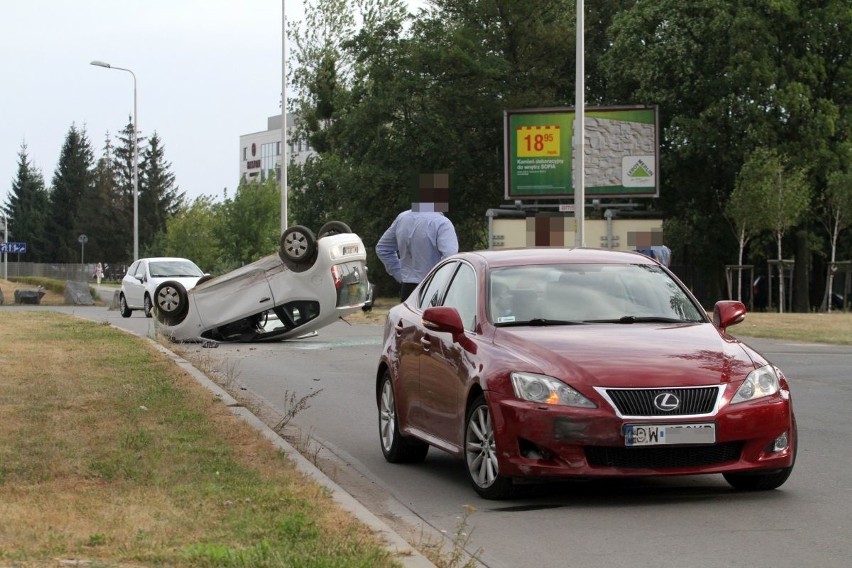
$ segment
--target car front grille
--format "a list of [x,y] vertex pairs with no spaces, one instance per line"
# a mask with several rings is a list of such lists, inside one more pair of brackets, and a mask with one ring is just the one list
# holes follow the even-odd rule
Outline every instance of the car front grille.
[[628,469],[670,469],[709,466],[738,460],[742,449],[742,442],[730,442],[716,445],[630,448],[586,446],[585,451],[586,459],[591,467],[614,467]]
[[[683,388],[633,389],[607,389],[606,393],[618,411],[623,416],[675,416],[711,414],[714,409],[721,389],[715,387]],[[673,410],[662,410],[653,404],[658,395],[673,394],[679,401],[678,407]]]

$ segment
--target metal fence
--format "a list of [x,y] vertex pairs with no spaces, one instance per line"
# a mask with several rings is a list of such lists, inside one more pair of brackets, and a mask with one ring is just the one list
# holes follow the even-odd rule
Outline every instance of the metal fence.
[[[86,282],[95,280],[95,269],[96,263],[87,264],[71,263],[64,264],[58,263],[8,262],[0,264],[0,275],[8,278],[23,277],[44,277],[59,280],[66,280]],[[104,267],[104,280],[121,280],[129,265],[125,264],[111,265],[107,263]]]

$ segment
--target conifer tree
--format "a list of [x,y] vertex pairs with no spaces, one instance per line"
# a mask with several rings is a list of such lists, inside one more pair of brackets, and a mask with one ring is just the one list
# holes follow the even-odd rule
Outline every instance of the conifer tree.
[[67,134],[53,178],[50,194],[49,229],[51,260],[55,262],[80,262],[80,249],[78,238],[89,228],[81,226],[78,221],[80,208],[85,196],[93,190],[93,153],[85,129],[78,129],[73,123]]
[[139,198],[140,250],[147,250],[149,255],[160,255],[158,251],[150,250],[158,233],[165,231],[168,219],[174,215],[184,200],[184,196],[175,184],[175,176],[170,170],[171,164],[165,160],[164,147],[158,134],[154,131],[142,156],[140,165]]
[[48,214],[49,200],[42,173],[32,166],[28,156],[26,143],[22,143],[19,153],[18,170],[16,178],[12,182],[12,187],[3,210],[8,220],[9,240],[15,242],[23,242],[27,244],[26,261],[43,262],[49,259],[46,225]]

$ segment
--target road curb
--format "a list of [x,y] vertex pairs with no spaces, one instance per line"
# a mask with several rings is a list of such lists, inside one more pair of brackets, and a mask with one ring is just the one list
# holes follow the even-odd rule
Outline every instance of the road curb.
[[[232,413],[257,430],[275,446],[285,452],[294,463],[299,471],[309,477],[315,482],[328,489],[335,503],[373,531],[386,543],[387,548],[398,562],[405,568],[436,568],[432,562],[412,546],[388,525],[337,484],[256,416],[243,406],[226,391],[194,366],[191,362],[149,337],[144,337],[148,341],[159,351],[171,359],[198,382],[209,390],[230,409]],[[138,337],[143,336],[127,331]]]

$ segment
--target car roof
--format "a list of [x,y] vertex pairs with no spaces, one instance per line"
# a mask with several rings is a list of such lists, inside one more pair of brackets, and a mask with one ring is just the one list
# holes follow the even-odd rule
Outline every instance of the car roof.
[[658,264],[656,261],[638,252],[630,251],[618,251],[606,249],[553,247],[537,247],[535,248],[493,249],[460,253],[459,256],[478,256],[492,268],[524,265],[572,263],[586,263],[599,264],[604,263],[627,264]]
[[181,261],[194,262],[186,258],[176,257],[150,257],[146,258],[143,258],[139,261],[147,261],[149,262],[154,261],[158,262],[169,261]]

